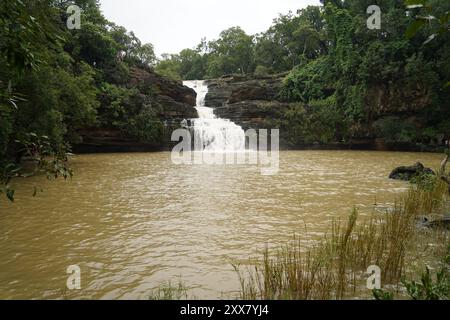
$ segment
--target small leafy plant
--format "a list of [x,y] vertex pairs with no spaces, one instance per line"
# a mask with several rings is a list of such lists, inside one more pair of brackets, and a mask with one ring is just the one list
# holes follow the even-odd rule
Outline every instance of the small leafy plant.
[[376,300],[394,300],[394,294],[391,292],[381,289],[374,289],[372,292],[373,295]]
[[[20,166],[13,163],[8,163],[0,164],[0,194],[5,194],[8,200],[12,202],[14,201],[15,190],[11,187],[10,183],[13,178],[22,177],[24,178],[33,176],[40,173],[45,173],[48,179],[55,179],[59,177],[66,179],[73,177],[73,171],[68,165],[68,158],[71,154],[69,145],[65,145],[59,148],[55,148],[47,136],[40,136],[34,133],[28,133],[21,139],[15,141],[20,147],[21,154],[32,164],[32,168],[27,170]],[[33,197],[37,192],[37,188],[34,189]]]
[[434,280],[429,268],[427,266],[425,273],[423,273],[420,282],[413,281],[409,282],[404,280],[402,282],[406,288],[409,296],[414,300],[446,300],[450,298],[450,279],[447,268],[445,267],[438,271],[436,275],[436,280]]

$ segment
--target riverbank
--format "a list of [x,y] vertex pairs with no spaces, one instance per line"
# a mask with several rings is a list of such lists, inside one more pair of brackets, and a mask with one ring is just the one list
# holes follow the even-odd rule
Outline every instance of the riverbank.
[[[371,215],[361,218],[356,207],[347,221],[334,220],[329,231],[319,240],[313,242],[305,241],[304,236],[294,236],[291,241],[278,247],[266,247],[261,254],[262,258],[254,258],[239,265],[233,265],[239,279],[241,288],[238,299],[247,300],[292,300],[369,299],[385,300],[398,299],[431,300],[446,300],[450,298],[450,240],[448,226],[429,228],[420,222],[426,217],[431,220],[438,219],[450,211],[450,200],[446,184],[436,177],[425,184],[411,185],[408,191],[399,196],[397,201],[392,207],[376,208]],[[169,300],[174,299],[195,299],[180,280],[177,286],[170,282],[155,289],[149,299]]]
[[[301,238],[294,238],[292,243],[284,245],[276,249],[266,249],[263,253],[263,258],[254,263],[257,267],[244,269],[235,266],[241,285],[241,299],[248,300],[261,299],[265,300],[282,299],[282,300],[375,298],[380,299],[406,298],[423,299],[448,299],[450,295],[450,266],[448,258],[450,251],[449,233],[445,226],[434,230],[421,227],[419,220],[425,216],[429,219],[437,219],[450,212],[450,202],[447,185],[436,176],[426,188],[413,184],[393,207],[375,212],[367,218],[360,220],[355,208],[347,223],[343,223],[339,220],[334,221],[329,232],[319,241],[312,246],[304,243]],[[378,286],[375,278],[376,272],[380,272]]]
[[[446,148],[445,144],[441,146],[431,145],[414,145],[407,143],[387,143],[380,141],[360,141],[355,143],[337,143],[321,144],[315,143],[299,145],[289,147],[284,144],[280,144],[280,150],[287,151],[305,151],[309,150],[324,151],[352,150],[363,151],[380,151],[403,152],[413,152],[442,153]],[[145,143],[141,143],[133,140],[122,139],[114,135],[111,137],[105,137],[89,142],[91,143],[75,144],[72,148],[73,152],[77,154],[104,153],[162,152],[171,151],[175,144],[163,146]]]

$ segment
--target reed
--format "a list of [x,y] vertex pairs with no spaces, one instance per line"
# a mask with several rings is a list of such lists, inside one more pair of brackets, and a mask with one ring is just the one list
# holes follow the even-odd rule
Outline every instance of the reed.
[[[368,218],[360,219],[355,208],[345,224],[338,220],[333,222],[329,233],[312,247],[306,247],[298,237],[291,243],[274,250],[265,249],[261,260],[252,268],[243,269],[235,267],[241,286],[240,299],[293,299],[297,300],[310,299],[344,299],[371,295],[371,291],[366,289],[367,268],[372,265],[380,267],[382,274],[382,284],[398,287],[405,274],[407,255],[421,246],[416,242],[418,238],[417,216],[438,217],[448,205],[447,185],[437,178],[429,178],[426,188],[419,183],[412,185],[406,193],[402,195],[392,209],[381,213],[374,211]],[[443,247],[448,241],[448,235],[446,231],[440,239]]]
[[149,296],[149,300],[188,300],[188,289],[180,279],[178,284],[173,286],[171,282],[161,285],[152,291]]

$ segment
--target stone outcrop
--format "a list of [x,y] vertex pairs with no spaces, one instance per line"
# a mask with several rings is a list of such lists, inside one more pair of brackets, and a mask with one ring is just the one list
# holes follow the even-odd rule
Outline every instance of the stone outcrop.
[[[206,105],[213,108],[216,116],[230,120],[239,125],[245,130],[250,129],[280,129],[280,148],[285,149],[334,149],[351,148],[347,145],[343,146],[339,143],[332,143],[325,145],[321,145],[317,143],[294,145],[286,138],[286,131],[281,128],[281,121],[284,119],[286,111],[291,108],[294,104],[283,101],[279,95],[283,84],[283,80],[288,73],[282,73],[280,74],[263,76],[245,75],[232,75],[226,76],[216,79],[208,80],[208,93],[205,100]],[[360,144],[363,149],[368,148],[365,141]],[[306,113],[310,111],[309,107],[305,106]]]
[[75,145],[73,150],[77,153],[82,153],[123,152],[135,152],[156,151],[161,149],[161,146],[148,143],[144,143],[125,137],[120,130],[116,129],[98,128],[88,128],[80,132],[83,139],[82,143]]
[[214,111],[217,116],[228,119],[242,126],[245,130],[250,128],[255,129],[263,128],[268,129],[267,124],[268,120],[281,118],[283,110],[289,107],[289,104],[276,101],[252,100],[246,100],[218,107],[216,107]]
[[130,73],[129,80],[127,84],[127,88],[135,88],[139,90],[139,100],[143,103],[150,101],[157,113],[157,117],[163,125],[163,136],[162,141],[155,143],[143,143],[127,137],[118,129],[104,128],[91,128],[85,129],[80,132],[83,142],[73,147],[76,152],[122,152],[149,151],[165,149],[170,149],[172,145],[171,138],[171,133],[176,129],[180,128],[180,123],[185,119],[195,118],[198,116],[195,109],[196,99],[196,92],[190,88],[183,86],[181,82],[171,80],[161,76],[149,69],[131,68]]
[[265,127],[266,120],[280,118],[282,113],[290,104],[281,102],[278,95],[282,85],[282,81],[286,74],[278,74],[260,77],[256,77],[247,75],[235,75],[225,76],[218,79],[208,80],[208,93],[205,100],[206,105],[215,109],[214,111],[217,116],[231,120],[246,129],[251,128],[256,129]]
[[[208,80],[208,93],[205,100],[206,105],[215,109],[214,113],[219,117],[231,120],[245,129],[270,129],[280,124],[285,117],[285,112],[295,104],[285,102],[279,95],[287,73],[263,76],[245,75],[229,75],[216,79]],[[421,144],[415,144],[407,142],[391,142],[377,136],[375,121],[391,116],[399,117],[399,121],[410,124],[412,126],[420,127],[420,122],[416,115],[419,110],[423,110],[427,104],[426,94],[422,97],[420,92],[414,95],[414,100],[409,109],[404,106],[385,97],[383,89],[375,90],[369,94],[374,105],[367,106],[373,110],[371,122],[353,128],[354,133],[350,139],[344,140],[336,137],[336,141],[332,141],[327,144],[316,142],[307,143],[300,140],[293,143],[292,134],[287,128],[280,128],[280,147],[292,149],[344,149],[418,151],[436,151],[443,137],[437,138],[436,146],[428,146]],[[303,105],[306,113],[313,112],[309,105]]]
[[[137,68],[132,68],[130,71],[130,76],[129,87],[139,87],[144,89],[148,88],[155,92],[158,98],[170,99],[171,100],[185,105],[185,107],[194,107],[196,103],[196,94],[194,90],[185,86],[183,86],[181,82],[175,81],[164,77],[150,70],[146,70]],[[192,108],[187,108],[184,111],[192,114]]]
[[265,101],[278,101],[278,94],[281,88],[283,79],[286,75],[286,73],[281,74],[257,77],[249,75],[234,75],[224,76],[218,79],[208,80],[208,89],[209,91],[205,101],[206,105],[214,108],[232,104],[238,102],[254,100]]
[[432,220],[430,220],[426,217],[419,217],[417,220],[417,227],[422,228],[443,228],[450,229],[450,216],[444,216],[444,217]]
[[429,168],[424,167],[422,163],[418,162],[417,163],[411,166],[404,166],[398,167],[393,170],[389,176],[390,179],[409,181],[415,177],[416,177],[422,174],[435,174],[433,170]]

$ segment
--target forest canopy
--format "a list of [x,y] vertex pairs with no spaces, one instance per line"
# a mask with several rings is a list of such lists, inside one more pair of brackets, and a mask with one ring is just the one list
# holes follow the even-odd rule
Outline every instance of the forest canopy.
[[[105,19],[96,0],[54,1],[15,0],[1,2],[0,9],[0,192],[6,193],[9,199],[13,199],[13,191],[7,187],[11,178],[22,174],[19,165],[21,157],[25,156],[37,161],[39,169],[54,177],[72,175],[65,165],[71,144],[79,143],[81,138],[79,133],[81,129],[99,126],[118,129],[133,139],[159,144],[161,121],[155,117],[153,101],[142,101],[137,90],[126,85],[129,80],[130,67],[148,68],[155,63],[156,58],[151,44],[142,44],[135,34]],[[82,28],[68,28],[67,23],[73,13],[68,8],[75,3],[81,10]]]
[[[196,48],[183,50],[178,54],[166,55],[156,64],[156,71],[176,79],[200,79],[217,78],[225,75],[250,73],[259,76],[288,72],[280,97],[283,101],[300,103],[277,120],[291,145],[315,142],[349,141],[353,138],[370,138],[379,137],[388,142],[423,144],[438,143],[450,135],[449,85],[450,73],[449,23],[450,2],[443,0],[322,0],[322,6],[309,6],[294,13],[280,14],[267,31],[254,35],[248,35],[240,27],[233,27],[222,32],[218,39],[207,42],[204,38]],[[381,11],[381,28],[372,30],[367,27],[368,14],[367,7],[377,4]]]

